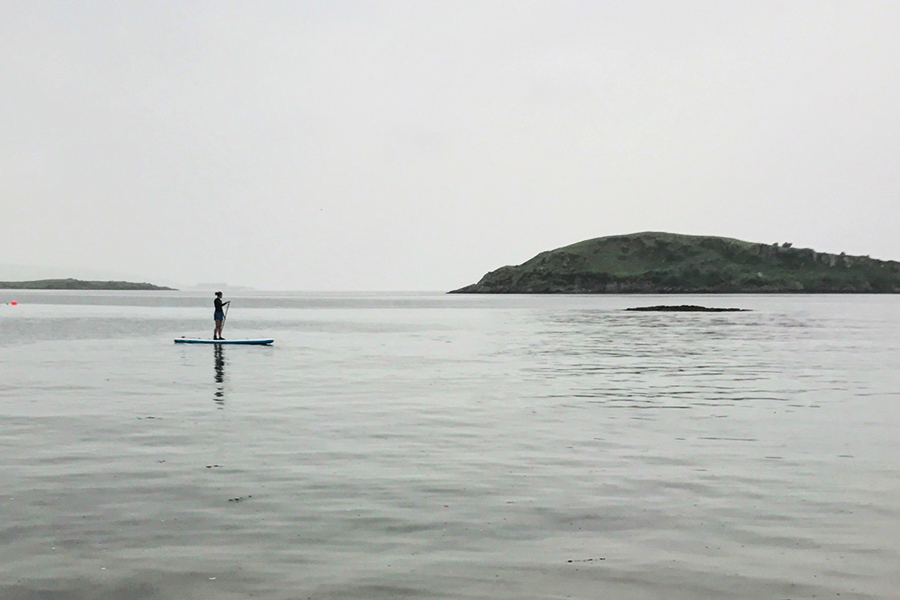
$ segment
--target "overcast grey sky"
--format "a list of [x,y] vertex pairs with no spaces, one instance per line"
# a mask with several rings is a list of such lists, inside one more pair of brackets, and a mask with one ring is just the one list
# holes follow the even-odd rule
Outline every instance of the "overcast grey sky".
[[716,235],[900,260],[900,3],[844,1],[459,1],[173,2],[0,0],[0,263],[40,267],[73,274],[109,272],[158,283],[224,282],[267,289],[330,290],[446,290],[474,282],[490,269],[523,262],[538,252],[594,237],[647,230]]

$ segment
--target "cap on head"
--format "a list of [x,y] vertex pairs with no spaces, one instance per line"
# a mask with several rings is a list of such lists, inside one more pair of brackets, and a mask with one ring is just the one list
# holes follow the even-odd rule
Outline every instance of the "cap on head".
[[214,294],[219,297],[223,296],[222,295],[222,292],[220,291],[218,291]]

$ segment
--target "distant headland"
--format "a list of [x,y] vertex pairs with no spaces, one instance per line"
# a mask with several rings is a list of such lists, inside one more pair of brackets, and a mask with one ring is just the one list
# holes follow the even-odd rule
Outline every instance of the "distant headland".
[[86,281],[75,279],[44,279],[46,280],[0,282],[0,289],[39,290],[110,290],[133,291],[173,290],[173,288],[158,286],[147,283],[137,283],[121,281]]
[[822,253],[809,249],[794,248],[791,244],[762,244],[721,237],[694,236],[656,232],[645,232],[591,239],[554,250],[543,252],[521,265],[503,267],[488,273],[478,282],[449,293],[516,293],[520,294],[585,293],[639,294],[756,293],[900,293],[900,262],[876,260],[869,257]]

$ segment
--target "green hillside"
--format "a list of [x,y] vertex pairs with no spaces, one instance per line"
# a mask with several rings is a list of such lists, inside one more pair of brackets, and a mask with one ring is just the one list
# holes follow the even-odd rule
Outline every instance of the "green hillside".
[[506,266],[486,274],[478,283],[456,290],[450,293],[900,293],[900,263],[842,254],[830,254],[792,247],[788,244],[761,244],[727,238],[646,232],[592,239],[540,254],[519,266]]
[[86,281],[74,279],[49,279],[43,280],[8,282],[0,282],[0,289],[43,290],[134,290],[138,291],[145,290],[171,290],[172,288],[157,286],[147,283],[136,283],[120,281]]

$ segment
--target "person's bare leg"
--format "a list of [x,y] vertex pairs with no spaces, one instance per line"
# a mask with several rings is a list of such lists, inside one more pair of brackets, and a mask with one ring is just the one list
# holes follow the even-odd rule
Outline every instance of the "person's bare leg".
[[215,320],[214,336],[213,339],[215,340],[220,338],[221,336],[221,332],[223,323],[222,320]]

